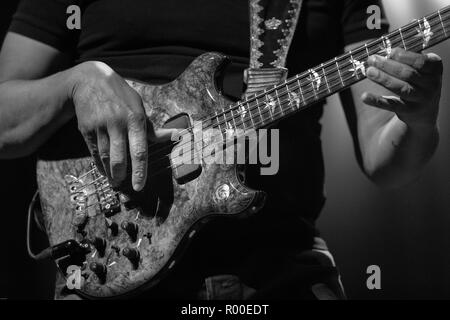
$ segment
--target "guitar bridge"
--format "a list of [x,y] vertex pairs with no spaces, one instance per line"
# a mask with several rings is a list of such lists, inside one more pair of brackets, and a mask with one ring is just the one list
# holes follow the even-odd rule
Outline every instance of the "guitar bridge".
[[77,226],[81,226],[86,222],[87,218],[103,214],[107,217],[109,217],[121,211],[121,205],[118,192],[114,191],[107,178],[100,173],[94,163],[91,163],[91,170],[78,177],[71,175],[66,175],[65,179],[70,195],[70,201],[75,214],[74,215],[73,224]]

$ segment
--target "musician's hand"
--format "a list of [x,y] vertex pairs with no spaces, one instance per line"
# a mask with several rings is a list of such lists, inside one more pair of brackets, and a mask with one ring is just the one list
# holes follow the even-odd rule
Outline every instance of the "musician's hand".
[[137,92],[126,83],[127,82],[105,64],[100,62],[85,62],[75,67],[73,73],[73,82],[72,97],[75,108],[79,128],[100,171],[107,176],[116,188],[127,178],[127,162],[128,154],[130,155],[132,171],[132,184],[135,191],[140,191],[144,186],[147,178],[148,150],[147,136],[156,140],[170,138],[170,132],[161,130],[155,132],[152,125],[147,119],[141,98]]
[[364,93],[362,98],[364,103],[376,107],[394,112],[398,118],[411,127],[435,127],[437,121],[442,83],[443,64],[441,58],[434,53],[420,54],[406,51],[402,49],[396,48],[392,52],[388,58],[377,56],[370,57],[368,61],[367,78],[381,85],[397,96],[380,96],[369,93]]

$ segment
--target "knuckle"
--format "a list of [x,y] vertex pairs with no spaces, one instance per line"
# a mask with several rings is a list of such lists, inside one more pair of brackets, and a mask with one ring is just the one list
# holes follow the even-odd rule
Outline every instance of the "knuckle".
[[89,123],[83,122],[79,122],[78,125],[78,129],[83,136],[86,137],[90,137],[93,133],[95,131],[95,127],[94,123],[90,122]]
[[148,160],[147,159],[147,150],[143,147],[137,147],[133,152],[133,158],[138,161],[140,162]]
[[393,67],[393,71],[394,75],[399,75],[399,76],[403,74],[406,71],[404,67],[400,65],[401,66],[395,66]]
[[124,160],[115,158],[111,158],[110,160],[110,164],[112,172],[116,175],[125,171],[125,164]]
[[408,80],[417,79],[418,77],[418,72],[414,70],[407,69],[403,69],[400,74],[403,79]]
[[425,65],[426,61],[425,57],[421,55],[422,56],[420,56],[415,60],[414,67],[419,70],[423,69],[423,68]]
[[400,92],[403,96],[411,96],[413,95],[415,90],[414,89],[412,86],[408,85],[405,85],[401,87]]
[[[121,150],[122,148],[122,143],[121,139],[111,139],[110,143],[111,145],[111,150]],[[122,157],[118,155],[121,153],[116,153],[115,156],[118,157]]]
[[407,56],[406,51],[402,50],[399,48],[397,48],[396,54],[396,58],[399,60],[403,60],[407,58]]
[[109,160],[110,156],[108,152],[106,151],[99,151],[99,155],[100,159],[105,160]]
[[133,175],[136,180],[140,181],[144,180],[145,175],[145,171],[142,168],[138,168],[133,171]]
[[403,58],[404,56],[404,52],[401,48],[397,47],[393,49],[391,54],[391,58],[396,60],[399,59]]
[[392,87],[393,84],[391,78],[388,76],[384,74],[380,73],[379,76],[379,80],[384,86],[388,87]]
[[139,127],[144,126],[146,121],[146,117],[144,113],[143,112],[139,112],[133,111],[128,115],[128,119],[129,123],[135,126]]
[[111,112],[109,112],[106,116],[105,114],[106,122],[118,126],[116,125],[120,125],[123,121],[123,113],[119,106],[114,106],[116,107],[111,108]]
[[387,59],[377,59],[375,65],[376,67],[380,69],[384,69],[386,67]]

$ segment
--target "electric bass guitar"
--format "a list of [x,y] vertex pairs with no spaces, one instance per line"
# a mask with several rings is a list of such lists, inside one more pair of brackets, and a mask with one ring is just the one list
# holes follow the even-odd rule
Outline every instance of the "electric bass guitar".
[[[175,267],[187,245],[205,223],[216,217],[242,217],[256,212],[264,205],[265,193],[245,187],[243,166],[233,164],[207,164],[203,161],[197,164],[176,163],[172,157],[184,143],[180,141],[172,144],[149,145],[149,178],[143,192],[131,196],[112,189],[106,177],[101,175],[90,158],[55,160],[37,160],[37,177],[44,225],[51,247],[49,253],[55,260],[60,271],[79,294],[89,298],[116,298],[134,294],[152,287]],[[246,130],[263,128],[313,105],[318,101],[340,91],[365,78],[368,57],[375,54],[386,56],[397,46],[409,51],[420,52],[447,39],[450,34],[450,7],[446,7],[373,41],[266,89],[239,102],[231,102],[221,95],[218,84],[220,70],[226,63],[226,57],[218,53],[206,53],[195,59],[182,75],[172,82],[164,85],[150,85],[136,81],[126,80],[142,97],[146,114],[156,127],[178,128],[191,135],[194,121],[201,120],[204,125],[224,133],[228,130]],[[79,277],[78,281],[70,282],[76,273]],[[202,157],[201,150],[193,150]]]

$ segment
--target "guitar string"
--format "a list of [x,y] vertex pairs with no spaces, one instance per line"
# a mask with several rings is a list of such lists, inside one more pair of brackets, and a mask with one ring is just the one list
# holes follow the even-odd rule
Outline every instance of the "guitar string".
[[[239,107],[254,101],[259,98],[262,98],[266,95],[286,85],[290,82],[295,82],[300,79],[303,80],[311,76],[310,72],[306,71],[293,78],[287,80],[284,84],[280,84],[251,96],[244,101],[241,101],[234,105],[230,106],[230,108],[212,116],[209,120],[211,120],[233,110],[239,109]],[[416,30],[420,23],[424,18],[412,22],[406,26],[390,33],[388,36],[384,36],[367,43],[367,46],[377,46],[383,43],[383,39],[388,38],[389,35],[394,38],[399,37],[398,40],[400,43],[401,38],[408,37],[416,34]],[[433,27],[439,25],[442,16],[442,12],[444,12],[444,18],[449,18],[445,14],[450,10],[450,6],[441,10],[441,15],[437,12],[428,17],[432,22]],[[346,63],[351,55],[357,52],[362,52],[366,50],[365,45],[346,53],[340,56],[338,61],[345,59]],[[323,67],[334,66],[336,60],[334,59],[327,62],[323,63]],[[354,65],[351,63],[347,63],[342,66],[338,69],[342,69]],[[321,69],[316,67],[311,70]],[[338,70],[334,68],[334,73]],[[411,33],[408,31],[414,31]],[[185,130],[193,129],[191,128]],[[394,34],[398,33],[398,35]]]
[[[366,51],[371,51],[372,49],[368,49],[369,47],[372,48],[375,46],[377,49],[383,42],[383,37],[377,40],[368,43],[365,45],[359,48],[349,52],[343,56],[338,60],[336,59],[324,64],[317,69],[321,69],[325,70],[327,69],[326,65],[329,63],[333,65],[337,62],[339,66],[339,69],[333,67],[330,71],[326,72],[324,70],[323,74],[328,73],[328,77],[327,75],[326,78],[329,83],[336,81],[346,82],[356,76],[354,75],[345,79],[345,80],[340,77],[339,73],[343,68],[354,66],[353,62],[339,65],[339,61],[343,59],[348,60],[349,56],[353,56],[353,60],[361,60],[361,58],[366,58],[367,54]],[[207,125],[205,129],[214,128],[214,126],[218,126],[220,129],[220,126],[227,123],[239,121],[242,117],[237,117],[233,115],[233,109],[237,109],[235,105],[228,110],[225,110],[213,116],[207,120],[218,119],[217,125]],[[301,87],[308,87],[308,89],[303,92],[303,95],[307,95],[312,92],[314,96],[324,92],[313,90],[315,89],[309,89],[311,87],[311,83],[303,84],[301,82],[307,77],[311,74],[307,72],[302,78],[298,78],[303,74],[298,75],[295,79],[291,79],[282,84],[276,86],[279,88],[284,87],[288,87],[290,92],[291,91],[299,88],[297,86],[292,90],[289,86],[289,82],[296,82],[300,81]],[[260,103],[256,103],[256,106],[250,104],[258,100],[257,99],[249,98],[247,102],[243,101],[238,103],[242,108],[246,103],[248,106],[246,112],[248,112],[252,115],[254,110],[260,107]],[[276,100],[287,93],[287,91],[282,91],[278,92],[277,97],[270,96],[267,92],[273,91],[274,88],[265,90],[262,94],[263,97],[268,95],[274,100]],[[171,145],[167,145],[163,147],[156,151],[153,151],[152,154],[153,155],[166,150],[173,147],[177,142],[173,142]],[[399,35],[392,38],[392,43],[398,42],[400,44],[405,41],[402,38],[399,32]],[[416,33],[417,32],[410,33],[406,33],[402,31],[403,38],[407,38]],[[431,25],[433,27],[441,24],[440,19],[441,21],[442,13],[440,17],[438,14],[439,21]],[[252,119],[248,119],[238,124],[244,124],[245,129],[245,122],[251,122]],[[416,39],[412,39],[407,43],[410,44],[415,41],[421,41]],[[226,117],[226,113],[231,113],[231,119]],[[224,115],[224,120],[219,120],[220,115]],[[189,133],[188,129],[192,129],[192,127],[187,129],[183,129],[181,132],[185,131]],[[382,49],[380,49],[372,54],[378,54]],[[309,100],[313,97],[309,97],[304,100]],[[333,88],[337,84],[332,84]],[[397,32],[395,31],[390,34],[394,34]],[[177,147],[182,147],[182,144]],[[446,15],[445,18],[449,18]],[[154,164],[157,161],[153,161]],[[363,55],[358,55],[361,53]],[[283,89],[278,89],[277,91]],[[358,77],[356,73],[357,79]]]
[[[387,35],[371,41],[367,43],[367,46],[379,45],[383,43],[383,39],[388,38],[389,35],[394,38],[395,37],[399,37],[398,39],[399,43],[402,39],[402,38],[409,37],[415,34],[418,27],[422,29],[420,23],[424,18],[413,21],[407,25],[392,32]],[[446,17],[442,20],[444,20],[450,17],[445,14],[450,11],[450,6],[445,8],[432,14],[425,18],[432,21],[430,24],[431,27],[441,24],[441,17]],[[255,94],[255,96],[251,96],[245,101],[238,102],[237,105],[243,104],[247,104],[251,100],[255,100],[255,98],[261,98],[265,96],[269,91],[275,91],[279,87],[286,85],[284,84],[280,84],[268,89],[267,88],[267,92],[260,92]],[[350,53],[354,53],[358,51],[365,51],[365,45],[360,47],[346,53],[345,53],[338,58],[347,60],[350,58]],[[297,78],[304,75],[303,79],[310,76],[310,72],[306,71],[290,79],[286,80],[286,83],[291,82],[297,81]],[[335,58],[327,62],[323,63],[323,66],[334,66],[335,62]],[[231,111],[231,109],[238,109],[234,106],[228,110],[223,110],[223,112],[218,115]],[[352,63],[347,63],[349,64],[344,65],[345,67],[352,66]],[[312,69],[320,69],[320,66]],[[409,31],[414,31],[410,34]],[[396,32],[399,34],[395,36]],[[343,68],[341,65],[339,69]],[[444,12],[444,15],[441,13]],[[432,18],[432,16],[436,16]]]
[[[319,67],[313,68],[314,71],[321,69],[325,69],[332,66],[327,79],[342,69],[353,66],[353,63],[348,63],[349,59],[354,55],[361,53],[365,55],[368,47],[377,47],[384,43],[385,39],[389,39],[393,42],[404,42],[403,38],[407,38],[415,34],[418,27],[422,29],[420,22],[423,18],[414,21],[407,25],[390,33],[386,36],[374,40],[352,51],[345,53],[338,58],[329,61],[324,63]],[[225,124],[236,118],[233,115],[233,110],[237,110],[241,108],[245,109],[244,105],[249,105],[259,98],[265,97],[271,93],[276,92],[282,87],[287,86],[292,82],[307,80],[311,75],[310,71],[306,71],[288,80],[284,84],[279,84],[247,98],[246,100],[238,102],[229,106],[229,109],[224,108],[219,113],[198,119],[206,123],[213,122],[214,118],[218,120],[218,126]],[[432,14],[427,17],[431,22],[430,24],[431,28],[444,24],[442,22],[449,18],[448,12],[450,12],[450,6],[447,7]],[[161,149],[171,148],[177,143],[173,141],[172,145],[160,147],[160,149],[151,153],[155,154],[162,151]],[[219,120],[219,116],[225,116],[227,112],[231,114],[232,119]],[[179,135],[183,135],[183,132],[187,133],[194,128],[192,127],[180,130]],[[201,129],[205,130],[215,126],[214,124]],[[339,64],[343,59],[347,63],[340,65]],[[338,79],[337,74],[331,81]],[[310,87],[309,82],[305,86]],[[255,109],[247,109],[251,112]],[[379,52],[381,50],[377,50],[374,54]],[[338,64],[339,68],[336,68],[336,63]],[[312,92],[312,90],[308,90],[307,93]],[[411,29],[414,32],[410,33]]]
[[[317,91],[313,89],[308,91],[304,91],[303,95],[308,97],[302,100],[304,101],[300,104],[306,105],[317,100],[323,99],[321,97],[319,99],[315,97],[328,92],[333,88],[342,86],[341,82],[347,83],[346,82],[352,79],[357,81],[365,78],[361,75],[357,76],[356,74],[342,79],[342,81],[340,76],[332,78],[328,81],[329,83],[338,80],[337,82],[328,85],[329,89],[317,90]],[[293,91],[299,89],[301,86],[297,86],[289,87],[288,84],[282,86],[288,87],[288,90],[279,92],[276,98],[272,97],[273,100],[280,100],[280,102],[276,107],[280,106],[281,112],[274,114],[270,114],[271,112],[268,110],[263,111],[260,116],[261,120],[255,127],[262,124],[267,121],[261,115],[269,113],[269,115],[266,119],[273,120],[273,116],[283,115],[285,112],[283,106],[285,106],[287,102],[292,103],[291,99],[284,100],[281,102],[283,96],[288,95]],[[223,135],[227,133],[228,128],[223,131],[220,126],[226,123],[236,123],[235,128],[238,129],[247,129],[245,125],[247,122],[251,123],[250,128],[252,126],[254,121],[253,117],[242,121],[242,117],[239,117],[240,120],[236,120],[236,118],[225,118],[227,122],[219,123],[217,126],[221,132],[220,134]],[[255,105],[249,105],[249,110],[254,110],[261,107],[260,102]],[[418,40],[413,39],[408,42],[405,42],[407,47]],[[149,163],[154,164],[160,161],[163,158],[159,158]],[[412,47],[415,47],[419,45],[422,46],[422,42],[418,42]],[[442,33],[436,33],[433,35],[443,35]],[[307,96],[311,92],[315,93],[311,96]],[[242,124],[244,128],[237,127]],[[181,147],[185,144],[183,143],[177,147]],[[399,43],[404,42],[399,39]],[[367,62],[365,60],[364,64],[365,66]],[[163,149],[167,149],[171,146],[169,146]],[[433,39],[439,38],[437,36]],[[373,53],[379,53],[380,49],[379,51]],[[299,109],[304,107],[302,105]],[[311,83],[307,86],[310,87]],[[367,56],[364,53],[363,56]],[[166,154],[164,157],[168,156]],[[360,59],[361,58],[357,56]]]
[[[332,69],[328,72],[331,75],[335,74],[337,76],[331,79],[333,80],[340,80],[338,74],[340,70],[345,68],[354,66],[353,63],[347,63],[340,65],[339,64],[339,69],[335,67],[335,59],[323,64],[323,68],[328,68],[327,64],[332,65]],[[356,56],[360,53],[363,55],[357,57],[362,57],[366,56],[366,45],[349,52],[343,56],[338,60],[338,64],[343,58],[347,62],[351,55]],[[302,81],[306,79],[311,76],[310,72],[306,72],[302,77],[302,74],[292,79],[288,80],[284,83],[276,86],[278,92],[281,88],[285,87],[294,82],[295,84],[298,80]],[[256,99],[249,98],[248,101],[244,101],[237,104],[241,105],[241,106],[255,102],[255,100],[260,97],[263,98],[270,93],[274,91],[275,88],[271,88],[259,93]],[[377,47],[382,44],[383,38],[367,43],[367,47]],[[226,115],[226,113],[231,112],[238,108],[234,107],[217,114],[213,116],[212,119],[217,118],[222,115]],[[401,44],[403,42],[402,38],[399,33],[400,37],[395,36],[399,38],[392,38],[393,42],[397,42]],[[416,32],[410,33],[409,32],[406,36],[402,31],[403,37],[409,37],[416,34]],[[309,91],[303,93],[317,92],[316,90],[312,90],[308,89]],[[411,39],[408,44],[410,44],[418,39]],[[312,86],[308,82],[305,86],[309,88]],[[438,20],[433,26],[436,26],[440,24]],[[380,49],[373,53],[374,54],[380,52]],[[224,124],[225,122],[219,122],[219,124]],[[230,121],[233,119],[228,119],[226,122]],[[315,69],[322,69],[322,65],[321,67]],[[327,76],[327,80],[331,77]],[[277,100],[273,96],[272,99]],[[344,82],[348,80],[349,79],[345,79]],[[354,60],[360,60],[359,58]],[[393,33],[395,34],[395,30]]]
[[[292,89],[288,87],[288,83],[281,85],[283,86],[287,86],[288,90],[284,92],[278,94],[279,98],[287,94],[291,91],[296,90],[295,88],[296,86]],[[412,47],[415,47],[419,45],[421,46],[423,45],[423,39],[411,39],[413,40],[408,41],[408,44],[415,43],[413,42],[417,40],[417,43]],[[280,104],[280,109],[282,109],[282,106],[293,102],[289,99],[281,101]],[[440,36],[444,34],[444,28],[443,30],[433,34],[435,40],[436,39]],[[374,43],[370,43],[366,44],[366,46],[371,46],[375,45],[375,42],[378,44],[378,42],[382,41],[382,39],[377,39],[376,41],[372,41]],[[315,94],[319,95],[329,90],[316,91],[312,90],[311,90],[308,92],[315,92]],[[304,106],[298,107],[299,110],[303,109],[311,102],[307,101],[309,102],[303,102]],[[352,79],[359,80],[354,78],[356,77],[354,76],[350,76],[352,77],[347,77],[344,81],[344,83],[349,80]],[[353,52],[365,50],[365,46],[364,46],[355,51]],[[241,124],[244,124],[245,127],[245,122],[251,121],[249,120],[242,120]],[[93,171],[95,169],[93,169],[88,172],[82,176],[80,176],[80,178],[85,176],[88,173]],[[445,29],[447,28],[446,27],[450,25],[446,23],[443,23]],[[340,84],[333,84],[330,88],[334,87]],[[226,112],[230,112],[233,110],[231,109],[224,112],[224,116]],[[154,173],[149,177],[151,177],[158,174],[159,173]],[[275,115],[279,115],[284,113],[284,111],[283,111]],[[88,197],[92,195],[92,194],[93,193],[85,195]],[[403,34],[404,37],[409,37],[409,35],[407,35]],[[310,99],[314,97],[310,97],[305,100],[312,100]],[[173,166],[170,166],[164,169],[165,170],[170,168]],[[261,122],[261,124],[265,122],[263,118]],[[398,40],[397,42],[401,42],[403,40],[399,39]],[[113,194],[118,194],[117,192],[113,192]],[[319,68],[323,68],[324,64]],[[221,134],[225,133],[222,130]],[[354,64],[349,64],[349,66],[353,65]],[[438,24],[434,24],[435,27]],[[363,54],[364,57],[367,54]],[[222,140],[220,143],[224,143]],[[441,24],[440,20],[438,23]],[[441,12],[441,17],[442,15],[442,10]],[[439,34],[439,36],[434,35]],[[353,54],[350,50],[349,54],[350,52]],[[355,60],[359,60],[361,59],[357,59]],[[228,120],[228,122],[230,121],[232,120]],[[422,40],[421,42],[418,41]],[[411,48],[412,49],[407,49],[409,50],[413,49]],[[380,50],[376,51],[379,52]],[[251,100],[253,99],[248,99]],[[96,204],[91,204],[94,205]]]
[[[311,97],[310,99],[309,97],[310,102],[307,102],[306,105],[299,108],[297,109],[303,109],[307,106],[312,102],[319,100],[321,100],[313,97]],[[344,81],[346,82],[351,79],[355,80],[356,81],[364,79],[361,75],[359,79],[355,79],[355,77],[351,76],[353,77],[349,77]],[[288,99],[283,101],[280,105],[281,105],[281,109],[283,105],[286,105],[286,103],[292,103],[292,99]],[[275,114],[276,116],[283,115],[284,115],[285,111],[283,109],[282,111]],[[321,91],[318,91],[319,94],[325,93],[329,90],[325,89]],[[414,47],[418,46],[422,46],[422,43],[417,43]],[[263,121],[262,121],[257,125],[264,124],[265,121],[262,118]],[[203,150],[207,147],[211,147],[208,144],[206,147],[201,150]],[[282,95],[284,95],[288,94],[288,92],[286,92]],[[223,133],[225,132],[221,131],[221,135],[225,134]],[[223,144],[223,141],[218,142]],[[251,120],[246,120],[246,122],[250,121]],[[191,151],[193,150],[191,147]]]
[[[304,95],[306,95],[311,92],[314,92],[314,95],[304,99],[303,103],[303,106],[297,108],[300,110],[302,109],[311,102],[315,101],[316,100],[315,95],[320,95],[328,91],[328,89],[324,90],[320,90],[316,91],[314,90],[306,91],[305,90]],[[282,100],[279,105],[280,112],[274,114],[270,114],[272,119],[274,115],[277,116],[285,113],[283,106],[287,104],[291,104],[292,100],[288,99],[286,100]],[[294,86],[294,88],[290,88],[288,87],[289,89],[278,94],[279,99],[281,100],[283,96],[288,95],[289,95],[290,92],[295,90],[301,86]],[[417,42],[413,47],[420,45],[420,46],[424,43],[419,39],[412,39],[408,41],[408,45],[406,45],[406,47],[416,41]],[[250,122],[253,120],[243,120],[241,117],[241,121],[237,126],[243,123],[244,127],[244,131],[246,128],[245,129],[245,124],[246,122]],[[351,79],[357,80],[353,75],[349,77],[348,77],[343,80],[344,83]],[[340,85],[339,83],[335,83],[330,86],[330,89]],[[262,121],[258,123],[258,125],[263,124],[264,124],[265,120],[262,116],[261,118]],[[157,159],[156,161],[150,162],[150,164],[154,164],[156,162],[160,162],[158,161],[162,159]],[[190,149],[195,151],[196,147],[195,145]],[[398,42],[400,43],[404,40],[398,39],[397,43]],[[222,131],[221,130],[221,135],[222,135],[227,132]],[[173,167],[171,166],[170,166],[163,169],[163,170]],[[442,33],[435,37],[435,39],[439,37]],[[357,60],[360,60],[360,57],[355,54],[358,58]],[[333,79],[329,82],[335,81],[333,80],[338,78],[332,78]],[[264,111],[264,113],[268,113],[271,111]],[[219,144],[224,143],[224,141],[220,141]],[[168,155],[165,155],[164,158],[165,159]],[[364,57],[368,54],[363,54]],[[229,123],[232,120],[228,120]],[[155,176],[158,173],[154,173]],[[176,166],[175,168],[179,167],[180,166]],[[211,146],[210,144],[209,146],[205,146],[207,147]],[[204,149],[203,147],[202,152]],[[380,51],[379,49],[378,52]],[[287,84],[285,85],[288,86]],[[296,110],[291,110],[294,111]],[[216,135],[215,138],[217,137]]]
[[[118,194],[118,192],[114,191],[109,193],[108,194],[108,195],[103,197],[103,201],[112,197],[113,196]],[[88,208],[102,203],[102,201],[99,201],[97,202],[92,203],[84,208]],[[104,184],[100,189],[104,190],[105,189],[108,187],[109,187],[109,185],[105,186]],[[287,102],[289,103],[292,101],[288,100],[285,100],[281,103],[284,104]],[[108,183],[107,179],[108,178],[104,177],[103,182],[104,182]],[[86,197],[89,197],[95,193],[96,192],[89,194],[86,195]],[[420,45],[422,45],[422,43],[418,43],[413,47]],[[94,181],[94,182],[98,180],[98,178]],[[167,169],[171,167],[166,168]],[[99,214],[101,214],[100,212]],[[104,192],[103,193],[104,195]]]

